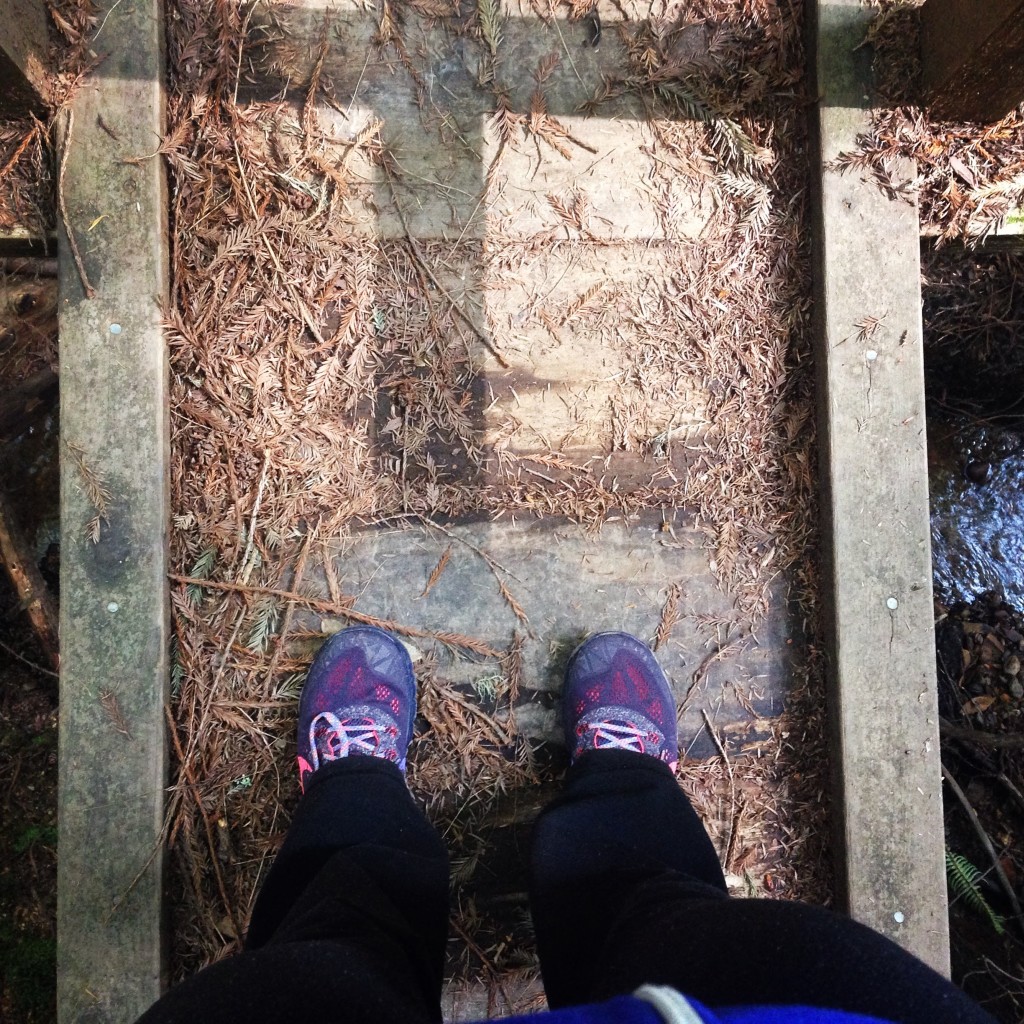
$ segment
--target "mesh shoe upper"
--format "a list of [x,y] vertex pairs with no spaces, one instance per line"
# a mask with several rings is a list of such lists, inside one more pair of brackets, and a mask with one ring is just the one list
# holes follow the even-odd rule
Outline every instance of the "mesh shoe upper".
[[576,649],[568,662],[563,699],[563,721],[567,745],[573,761],[587,750],[612,749],[629,750],[658,758],[674,768],[678,758],[676,705],[665,673],[648,647],[630,634],[619,632],[595,634]]
[[411,660],[405,648],[389,634],[375,627],[360,626],[347,629],[331,636],[319,651],[312,665],[301,695],[298,722],[298,761],[301,784],[304,790],[309,776],[325,763],[347,756],[374,756],[389,760],[404,770],[415,711],[415,680]]

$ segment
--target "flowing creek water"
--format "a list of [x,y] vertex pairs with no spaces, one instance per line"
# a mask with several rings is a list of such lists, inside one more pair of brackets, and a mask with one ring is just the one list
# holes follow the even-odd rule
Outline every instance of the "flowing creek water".
[[1024,435],[997,427],[963,421],[959,424],[943,423],[929,426],[929,453],[933,574],[936,597],[947,604],[962,600],[967,601],[987,590],[1002,590],[1007,601],[1019,608],[1024,604]]
[[968,600],[986,591],[997,590],[1015,607],[1024,607],[1024,326],[1024,253],[973,254],[944,250],[923,254],[925,347],[933,576],[936,597],[945,604]]

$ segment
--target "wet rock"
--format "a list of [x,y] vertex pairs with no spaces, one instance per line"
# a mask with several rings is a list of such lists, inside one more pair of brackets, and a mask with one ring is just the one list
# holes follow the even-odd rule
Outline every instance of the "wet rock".
[[1016,655],[1010,655],[1005,662],[1003,667],[1005,673],[1009,676],[1015,677],[1019,675],[1021,670],[1021,663],[1020,658]]
[[1024,686],[1019,679],[1014,679],[1014,681],[1010,684],[1009,691],[1012,696],[1017,699],[1024,697]]
[[969,481],[977,485],[982,485],[988,482],[992,473],[992,463],[985,461],[973,460],[968,462],[965,468],[965,475]]

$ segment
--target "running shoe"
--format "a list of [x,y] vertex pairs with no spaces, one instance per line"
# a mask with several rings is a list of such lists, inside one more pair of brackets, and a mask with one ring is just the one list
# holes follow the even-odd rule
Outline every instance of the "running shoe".
[[372,626],[356,626],[332,635],[320,649],[311,667],[300,698],[298,726],[298,763],[301,787],[304,791],[310,776],[326,763],[350,756],[382,757],[404,770],[415,712],[416,688],[412,663],[406,648],[387,632]]
[[622,632],[597,633],[578,646],[568,661],[563,694],[563,722],[566,740],[573,761],[588,750],[625,750],[652,756],[674,768],[678,761],[678,741],[675,702],[666,675],[648,646],[632,635]]

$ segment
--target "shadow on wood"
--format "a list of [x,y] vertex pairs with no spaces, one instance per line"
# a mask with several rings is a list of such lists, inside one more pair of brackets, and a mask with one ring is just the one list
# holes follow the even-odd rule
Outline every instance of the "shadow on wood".
[[48,47],[47,18],[42,0],[0,0],[0,24],[4,25],[0,39],[0,116],[9,117],[22,116],[30,111],[40,111],[48,102],[48,89],[46,73],[46,59]]
[[922,28],[921,45],[923,94],[925,102],[934,118],[989,123],[998,121],[1024,100],[1024,0],[928,0],[921,9]]

